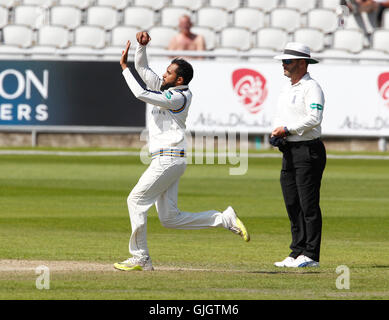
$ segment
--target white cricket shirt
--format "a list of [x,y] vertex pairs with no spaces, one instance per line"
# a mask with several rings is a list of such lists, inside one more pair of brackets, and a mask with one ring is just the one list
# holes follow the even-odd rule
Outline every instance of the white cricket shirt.
[[306,141],[315,139],[321,137],[321,125],[325,100],[323,92],[319,84],[306,73],[300,81],[293,85],[290,83],[284,86],[278,100],[277,109],[274,121],[274,128],[281,127],[287,127],[291,134],[291,135],[286,138],[289,141]]
[[192,94],[187,85],[172,87],[162,92],[160,88],[163,81],[154,71],[149,68],[146,53],[146,47],[138,44],[135,53],[135,68],[148,88],[143,88],[132,74],[127,67],[122,73],[130,89],[136,98],[153,105],[148,123],[149,135],[149,150],[152,157],[161,155],[178,156],[185,154],[186,143],[185,138],[186,120],[192,97]]

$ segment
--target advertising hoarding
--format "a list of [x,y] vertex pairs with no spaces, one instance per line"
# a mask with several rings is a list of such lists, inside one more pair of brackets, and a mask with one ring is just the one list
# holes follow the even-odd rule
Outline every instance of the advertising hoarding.
[[0,61],[0,126],[91,126],[126,127],[145,127],[145,104],[135,98],[129,90],[121,72],[120,63],[110,62],[66,61]]
[[[276,109],[278,97],[282,87],[291,81],[283,75],[283,69],[280,63],[271,61],[267,62],[205,61],[191,60],[194,70],[194,77],[190,85],[193,97],[187,121],[187,129],[193,131],[215,132],[232,130],[237,131],[247,131],[253,134],[269,134],[273,128],[272,122]],[[324,114],[322,125],[322,134],[329,136],[389,136],[389,67],[376,65],[366,65],[352,64],[348,65],[320,63],[316,65],[310,65],[308,71],[313,79],[317,80],[324,92],[325,98]],[[169,60],[152,60],[150,66],[159,74],[163,74]]]

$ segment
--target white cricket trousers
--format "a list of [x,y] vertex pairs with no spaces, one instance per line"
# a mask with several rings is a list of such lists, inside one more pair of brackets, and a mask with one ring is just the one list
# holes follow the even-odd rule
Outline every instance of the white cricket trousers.
[[161,223],[165,228],[188,229],[200,229],[214,227],[223,227],[228,228],[227,222],[222,213],[215,210],[197,213],[181,212],[177,207],[177,200],[179,179],[185,171],[186,167],[186,158],[178,157],[161,156],[153,159],[148,168],[143,174],[129,195],[127,199],[132,231],[129,243],[129,251],[132,256],[139,258],[150,256],[147,244],[147,212],[154,203]]

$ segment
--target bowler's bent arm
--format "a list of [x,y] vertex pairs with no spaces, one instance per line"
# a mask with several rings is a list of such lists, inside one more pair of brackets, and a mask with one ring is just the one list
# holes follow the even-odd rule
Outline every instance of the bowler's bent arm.
[[176,93],[172,90],[163,92],[157,91],[153,91],[146,89],[141,86],[133,75],[127,67],[122,73],[130,89],[136,98],[150,104],[158,106],[164,108],[172,110],[176,110],[182,108],[186,102],[185,98],[182,94]]

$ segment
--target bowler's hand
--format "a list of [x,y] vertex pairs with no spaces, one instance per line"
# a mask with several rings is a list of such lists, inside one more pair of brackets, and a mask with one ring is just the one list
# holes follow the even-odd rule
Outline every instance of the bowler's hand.
[[131,43],[128,39],[125,50],[123,52],[122,50],[122,55],[120,60],[120,64],[123,70],[124,70],[128,67],[127,66],[128,53]]
[[286,133],[284,127],[278,127],[274,129],[271,134],[271,137],[275,136],[276,137],[285,137],[286,135]]
[[151,39],[148,33],[149,32],[143,31],[136,33],[136,38],[139,44],[146,46],[149,42]]

